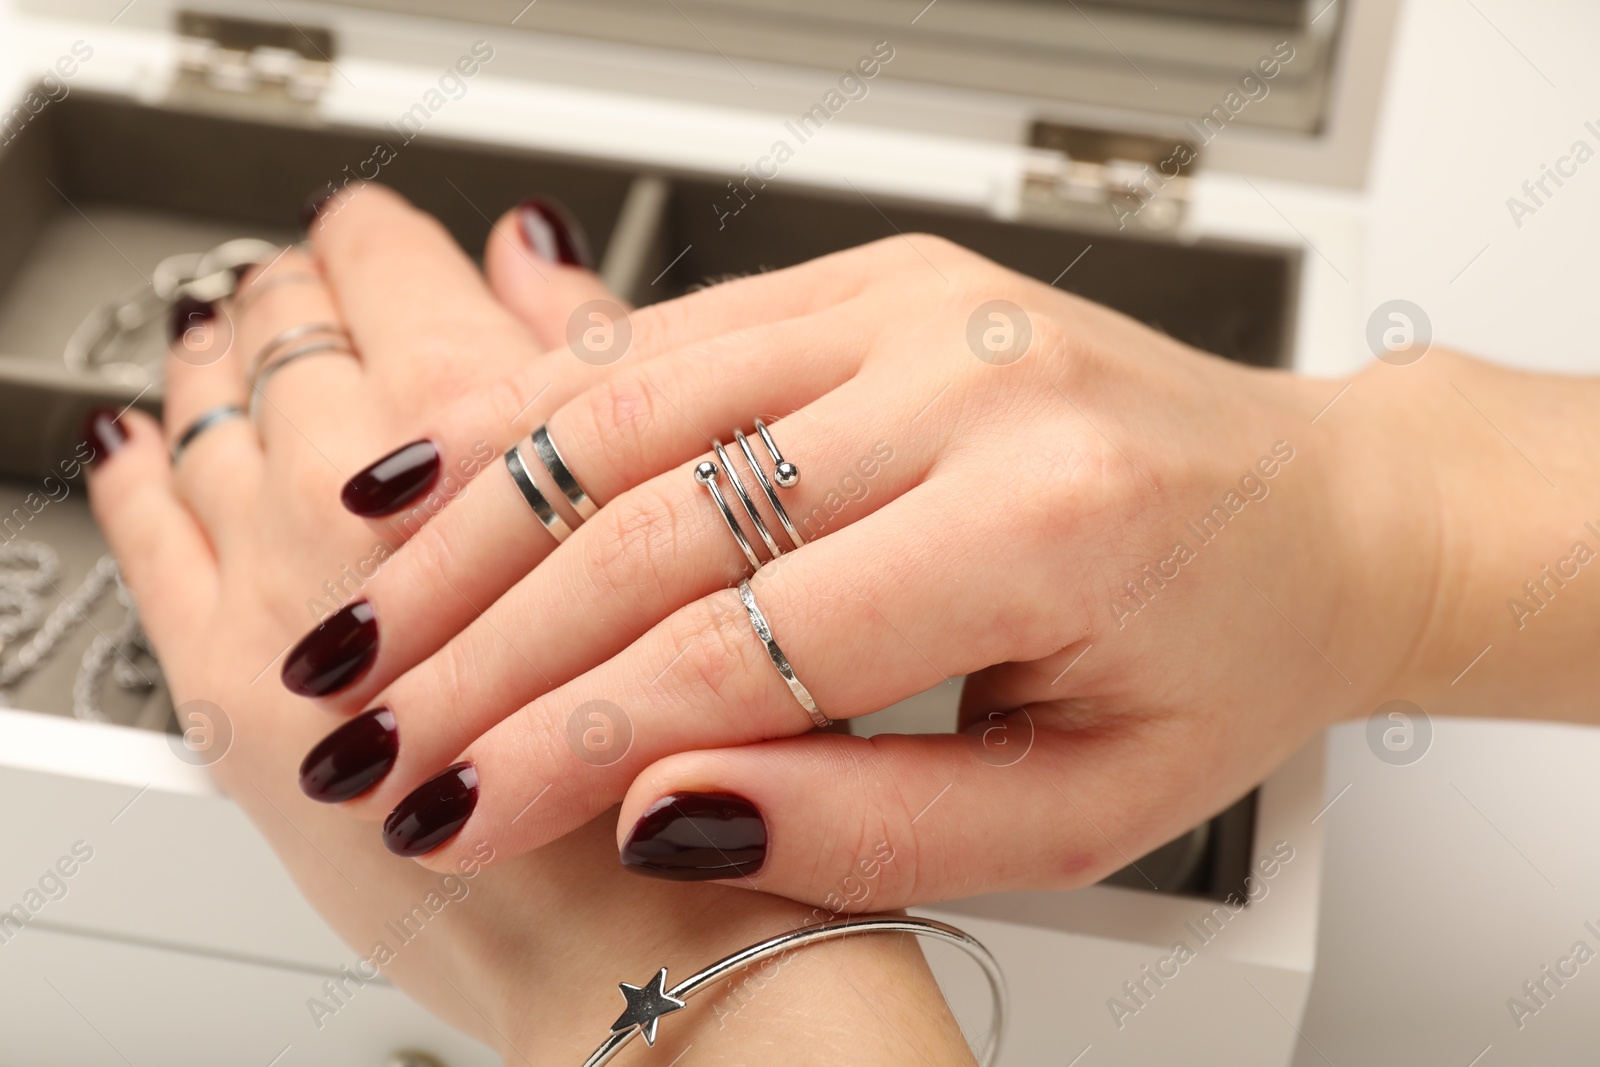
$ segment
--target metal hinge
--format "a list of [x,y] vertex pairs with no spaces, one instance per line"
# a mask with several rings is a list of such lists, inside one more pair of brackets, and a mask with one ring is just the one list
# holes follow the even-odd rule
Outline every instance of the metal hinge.
[[1031,126],[1030,146],[1045,150],[1025,175],[1021,206],[1024,215],[1038,220],[1076,223],[1102,221],[1120,230],[1168,231],[1180,224],[1188,206],[1191,176],[1198,164],[1198,147],[1184,139],[1082,128],[1040,121]]
[[312,26],[274,23],[194,12],[178,12],[178,82],[174,88],[175,94],[256,98],[265,104],[299,110],[315,104],[329,85],[333,69],[334,39],[328,30]]

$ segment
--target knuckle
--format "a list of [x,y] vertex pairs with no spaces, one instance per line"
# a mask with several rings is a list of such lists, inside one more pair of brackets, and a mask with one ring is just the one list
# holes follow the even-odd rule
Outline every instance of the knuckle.
[[674,557],[679,550],[679,519],[675,506],[654,487],[647,484],[637,488],[601,511],[591,525],[603,516],[606,524],[594,532],[599,536],[586,538],[586,571],[593,593],[604,599],[631,598],[640,592],[653,597],[670,588]]
[[624,373],[608,377],[582,394],[573,404],[574,414],[587,425],[581,433],[568,439],[587,441],[594,454],[606,468],[609,477],[631,481],[636,472],[645,469],[655,451],[647,443],[656,412],[650,385],[641,374]]
[[750,688],[743,683],[752,676],[756,663],[756,642],[736,593],[724,590],[700,600],[674,614],[667,623],[671,646],[677,650],[675,659],[661,681],[676,693],[689,695],[700,704],[710,696],[722,711],[732,710],[742,703],[742,695]]

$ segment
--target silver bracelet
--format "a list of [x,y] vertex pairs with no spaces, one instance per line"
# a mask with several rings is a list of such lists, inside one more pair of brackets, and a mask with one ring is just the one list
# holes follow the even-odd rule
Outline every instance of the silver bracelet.
[[996,960],[984,945],[960,929],[938,921],[906,917],[857,918],[797,929],[751,946],[718,961],[670,989],[666,988],[667,968],[663,968],[644,986],[619,985],[628,1007],[611,1027],[611,1034],[584,1063],[582,1067],[601,1067],[640,1033],[653,1047],[659,1018],[683,1008],[687,1000],[718,981],[771,958],[813,943],[863,933],[899,933],[926,937],[960,947],[981,966],[990,985],[992,1000],[992,1022],[989,1039],[977,1057],[982,1067],[991,1067],[998,1057],[1004,1030],[1007,994],[1003,976]]

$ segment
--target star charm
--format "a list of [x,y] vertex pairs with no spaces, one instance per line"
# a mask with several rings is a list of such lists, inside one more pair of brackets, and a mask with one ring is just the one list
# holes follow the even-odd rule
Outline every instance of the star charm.
[[642,1031],[648,1046],[654,1046],[658,1021],[660,1017],[685,1007],[685,1001],[666,994],[665,989],[667,971],[664,966],[655,977],[642,988],[621,982],[619,987],[628,1004],[627,1008],[612,1026],[612,1032],[617,1033],[637,1025]]

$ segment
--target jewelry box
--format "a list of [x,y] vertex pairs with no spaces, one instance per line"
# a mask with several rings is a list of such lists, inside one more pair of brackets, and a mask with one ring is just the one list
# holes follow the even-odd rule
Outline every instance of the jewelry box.
[[[160,328],[136,329],[144,296],[230,239],[293,240],[305,197],[360,177],[391,183],[477,252],[495,216],[530,193],[558,198],[582,221],[613,289],[644,305],[725,276],[778,267],[899,232],[938,232],[1024,273],[1107,304],[1211,352],[1257,365],[1344,374],[1368,356],[1351,336],[1356,290],[1334,264],[1356,262],[1364,236],[1361,192],[1397,0],[1108,0],[1060,5],[1018,0],[519,0],[296,2],[292,0],[0,0],[0,548],[45,544],[56,558],[49,590],[33,580],[37,615],[90,587],[104,549],[85,507],[76,438],[83,413],[99,403],[159,409],[160,387],[143,368],[161,355]],[[380,982],[319,1029],[304,1004],[351,958],[178,738],[158,677],[113,677],[102,661],[127,616],[112,579],[0,709],[0,802],[11,815],[0,867],[0,911],[47,878],[23,931],[0,925],[0,999],[8,1006],[3,1058],[32,1063],[372,1063],[492,1064],[494,1057]],[[968,927],[1001,958],[1015,1004],[1006,1064],[1109,1062],[1290,1062],[1312,977],[1321,867],[1322,741],[1317,739],[1232,809],[1099,885],[1069,893],[1001,894],[918,910]],[[959,680],[852,725],[857,732],[951,729]],[[987,993],[934,957],[960,1015],[981,1026]],[[858,873],[841,872],[841,895],[867,891]]]

